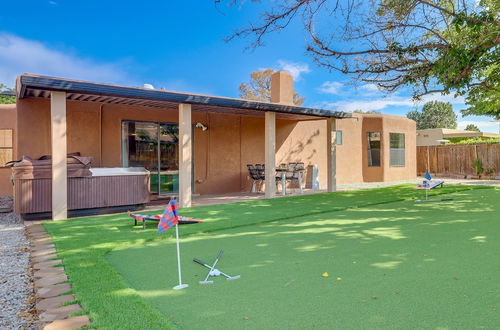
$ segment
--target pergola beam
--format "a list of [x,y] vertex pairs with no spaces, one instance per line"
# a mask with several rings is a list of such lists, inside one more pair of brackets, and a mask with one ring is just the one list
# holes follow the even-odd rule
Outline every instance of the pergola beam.
[[327,121],[327,129],[326,131],[327,135],[326,139],[327,161],[327,192],[335,192],[337,187],[336,180],[336,146],[337,142],[336,141],[336,120],[333,118],[329,118]]
[[191,207],[192,201],[192,118],[191,104],[179,104],[179,207]]
[[67,219],[68,202],[67,189],[67,136],[66,113],[66,92],[51,92],[51,138],[52,160],[52,216],[53,220],[58,220]]
[[276,172],[276,116],[275,112],[266,111],[265,114],[265,198],[274,198],[276,191],[276,180],[275,178]]

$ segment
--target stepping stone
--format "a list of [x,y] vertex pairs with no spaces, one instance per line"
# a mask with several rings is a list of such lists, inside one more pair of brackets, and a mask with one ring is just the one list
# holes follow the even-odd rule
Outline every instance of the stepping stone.
[[56,320],[60,320],[68,318],[70,314],[79,312],[83,311],[79,304],[72,304],[70,305],[64,306],[53,309],[50,309],[40,314],[39,317],[40,320],[46,322],[51,322]]
[[68,282],[63,284],[57,284],[42,288],[37,291],[37,295],[41,298],[48,298],[57,296],[71,290],[71,286]]
[[54,268],[51,266],[62,264],[62,260],[58,259],[56,260],[50,260],[33,264],[33,269],[38,270],[40,270],[48,268]]
[[39,263],[47,261],[54,258],[57,258],[57,255],[55,254],[47,254],[49,255],[45,255],[31,258],[31,262],[34,263]]
[[69,302],[76,300],[75,299],[74,295],[64,295],[62,296],[58,296],[50,298],[42,299],[38,302],[36,304],[36,309],[39,311],[44,311],[61,307],[62,304]]
[[31,234],[40,233],[45,233],[45,228],[41,225],[30,225],[26,227],[26,231]]
[[58,275],[47,275],[47,276],[40,279],[34,281],[34,284],[37,289],[40,289],[44,287],[48,287],[61,282],[69,280],[65,274],[60,274]]
[[47,249],[42,249],[32,253],[31,254],[32,257],[35,257],[49,254],[56,253],[56,252],[55,248],[45,248]]
[[83,315],[83,316],[72,317],[64,320],[57,320],[53,322],[50,323],[43,328],[45,330],[60,330],[77,329],[85,326],[90,324],[90,320],[89,320],[88,316]]
[[36,278],[40,278],[44,277],[48,275],[58,275],[64,273],[64,267],[51,267],[43,270],[39,270],[34,272],[34,277]]
[[37,232],[31,232],[33,233],[28,232],[28,235],[32,237],[43,236],[48,236],[48,233],[45,231],[41,231]]
[[33,244],[31,248],[32,253],[33,252],[38,251],[45,249],[51,248],[55,248],[55,245],[51,243],[41,243],[39,244]]
[[31,241],[33,243],[45,243],[52,242],[52,239],[49,237],[46,237],[42,238],[32,238]]
[[51,237],[47,234],[45,233],[41,234],[43,233],[39,233],[32,235],[28,235],[28,237],[32,240],[48,238],[49,238]]

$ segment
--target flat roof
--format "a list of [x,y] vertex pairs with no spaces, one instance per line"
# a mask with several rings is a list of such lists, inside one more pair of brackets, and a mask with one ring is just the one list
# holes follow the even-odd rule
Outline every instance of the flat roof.
[[488,132],[481,132],[455,129],[439,128],[436,128],[432,129],[427,129],[417,130],[417,133],[422,133],[441,132],[444,138],[450,138],[471,137],[487,137],[496,138],[500,137],[500,134]]
[[335,111],[297,106],[286,105],[231,98],[144,88],[91,82],[29,74],[22,74],[17,79],[16,87],[18,99],[33,97],[50,98],[50,92],[56,91],[67,92],[67,100],[96,102],[137,106],[143,106],[165,108],[177,107],[179,103],[191,104],[193,110],[212,112],[237,114],[255,116],[263,116],[266,111],[277,112],[278,118],[296,120],[320,119],[313,117],[330,118],[352,118],[351,112]]

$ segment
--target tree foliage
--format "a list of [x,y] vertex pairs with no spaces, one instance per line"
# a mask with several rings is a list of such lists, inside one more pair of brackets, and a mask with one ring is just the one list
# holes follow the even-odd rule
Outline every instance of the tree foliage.
[[[250,75],[250,81],[247,83],[241,83],[239,87],[240,94],[240,98],[263,102],[271,102],[271,75],[276,71],[272,69],[263,69],[261,70],[252,72]],[[304,102],[304,98],[295,92],[293,101],[295,105],[300,106]]]
[[[464,96],[469,107],[463,111],[464,115],[477,114],[500,118],[500,1],[495,0],[288,0],[274,1],[263,13],[260,20],[238,30],[231,35],[228,40],[238,37],[252,37],[252,47],[262,45],[266,35],[287,28],[294,19],[301,19],[307,38],[307,51],[319,65],[348,74],[358,81],[376,84],[383,91],[390,92],[409,86],[416,100],[426,94],[437,92]],[[226,0],[235,5],[245,0]],[[214,0],[219,3],[225,0]]]
[[449,102],[432,101],[424,104],[422,111],[415,110],[408,112],[407,117],[408,118],[416,121],[417,125],[417,129],[447,128],[451,129],[455,129],[457,126],[457,117],[453,110],[452,106]]
[[465,128],[466,131],[470,131],[481,132],[479,128],[476,125],[472,124],[468,124]]
[[[15,96],[5,95],[0,95],[0,104],[12,104],[16,103],[16,99]],[[12,89],[6,88],[6,86],[5,85],[0,83],[0,93],[1,93],[5,91],[9,91],[14,92],[14,90]]]

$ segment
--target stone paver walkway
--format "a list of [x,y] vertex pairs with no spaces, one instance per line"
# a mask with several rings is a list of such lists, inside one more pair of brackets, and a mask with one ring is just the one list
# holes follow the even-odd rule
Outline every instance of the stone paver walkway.
[[36,296],[36,308],[39,314],[40,327],[46,330],[76,329],[90,324],[89,318],[84,315],[72,316],[72,315],[83,311],[80,305],[74,302],[75,297],[68,293],[71,289],[71,285],[62,265],[62,261],[57,258],[56,250],[43,226],[36,223],[31,223],[26,225],[26,232],[31,241],[31,247],[30,245],[32,268],[34,269],[34,285]]

